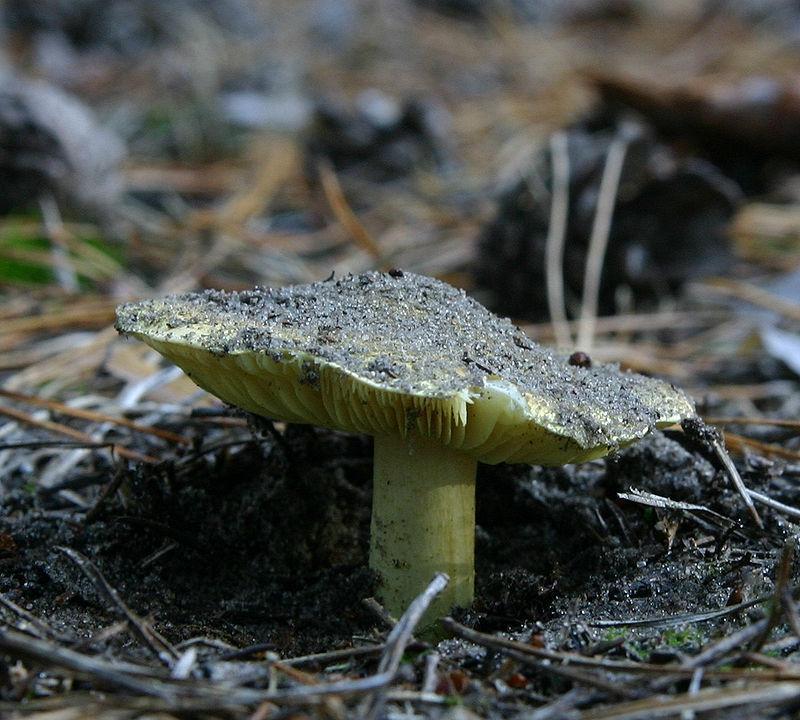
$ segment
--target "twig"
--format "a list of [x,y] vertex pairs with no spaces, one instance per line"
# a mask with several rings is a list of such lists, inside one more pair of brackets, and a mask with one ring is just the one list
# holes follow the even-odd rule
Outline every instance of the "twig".
[[[699,668],[694,671],[687,690],[688,695],[693,696],[697,695],[700,691],[705,669]],[[692,720],[696,717],[694,709],[684,709],[681,714],[681,720]]]
[[790,661],[784,660],[765,654],[763,648],[760,652],[746,651],[742,652],[738,659],[742,663],[746,663],[758,665],[763,667],[780,671],[788,670],[791,672],[798,665]]
[[71,441],[47,440],[43,441],[15,442],[0,443],[0,450],[12,449],[32,449],[55,448],[88,449],[114,449],[115,445],[113,442],[93,442]]
[[766,495],[759,492],[747,489],[747,493],[753,500],[773,509],[796,519],[800,519],[800,509],[785,504],[773,499]]
[[793,600],[791,589],[786,586],[780,600],[789,625],[797,641],[800,641],[800,615]]
[[16,333],[59,331],[75,327],[102,327],[113,321],[115,316],[116,301],[104,301],[96,303],[87,303],[83,305],[73,305],[68,308],[59,309],[38,315],[5,319],[0,326],[0,335]]
[[51,242],[54,265],[58,282],[62,289],[68,293],[76,293],[79,288],[77,274],[70,259],[67,238],[68,232],[64,226],[55,199],[50,193],[39,196],[39,204],[46,234]]
[[[142,560],[139,565],[142,569],[147,567],[179,547],[177,542],[172,541],[165,544],[161,547]],[[92,510],[97,506],[95,505]]]
[[174,462],[175,472],[179,475],[191,471],[192,465],[204,456],[234,447],[245,445],[253,445],[259,442],[249,435],[248,437],[236,440],[225,440],[202,448],[194,451],[190,454],[185,455]]
[[719,520],[729,523],[735,522],[725,516],[702,505],[675,500],[644,491],[631,487],[629,493],[617,493],[617,497],[631,502],[657,508],[676,510],[705,512]]
[[763,523],[750,495],[736,467],[725,448],[719,431],[707,425],[698,417],[692,417],[683,420],[680,425],[689,438],[700,444],[703,448],[711,450],[721,464],[743,500],[751,516],[758,527],[763,529]]
[[[385,675],[392,679],[396,674],[406,648],[410,641],[414,630],[432,601],[445,589],[449,582],[449,577],[443,573],[437,573],[427,588],[411,604],[387,638],[386,648],[378,667],[378,675]],[[386,693],[378,690],[362,702],[360,715],[367,720],[375,720],[381,713],[386,701]],[[386,687],[387,683],[381,689]]]
[[73,561],[94,586],[100,594],[106,598],[129,623],[132,629],[141,642],[147,646],[160,661],[170,668],[180,656],[178,652],[162,637],[131,609],[122,599],[117,591],[108,582],[97,567],[87,558],[76,550],[59,545],[57,549]]
[[196,636],[179,642],[174,645],[177,650],[182,651],[189,647],[197,645],[223,652],[232,652],[238,649],[228,643],[217,638],[213,638],[202,636]]
[[726,442],[734,452],[741,452],[745,449],[749,448],[767,457],[777,457],[783,459],[794,461],[800,461],[800,452],[788,449],[779,445],[760,441],[733,433],[727,432],[725,436]]
[[[297,146],[289,141],[274,143],[254,143],[251,148],[255,161],[256,175],[239,191],[233,193],[219,206],[212,209],[202,209],[193,211],[189,221],[190,227],[196,231],[211,230],[221,230],[223,234],[239,234],[246,221],[264,210],[277,192],[291,175],[296,171],[298,159]],[[207,257],[199,262],[200,267],[206,266],[203,262]]]
[[314,685],[318,684],[316,677],[310,673],[304,671],[292,666],[288,665],[277,659],[274,659],[274,652],[273,657],[270,661],[270,665],[276,670],[302,685]]
[[[711,325],[715,328],[728,314],[717,311],[705,310],[689,311],[666,311],[650,313],[632,314],[622,314],[597,318],[595,329],[596,334],[608,334],[641,331],[651,331],[667,328],[674,328],[677,324],[683,329]],[[530,336],[538,338],[548,338],[553,334],[552,322],[521,324],[521,329]],[[578,328],[580,320],[567,322],[570,331]]]
[[425,656],[425,666],[424,677],[421,690],[422,694],[435,692],[438,682],[437,668],[441,658],[438,652],[432,652]]
[[101,423],[105,422],[124,427],[140,433],[152,435],[176,444],[191,445],[191,440],[175,433],[150,426],[145,426],[123,417],[117,417],[94,411],[77,408],[55,401],[28,395],[0,388],[0,396],[19,402],[45,408],[54,412],[88,421]]
[[[38,420],[24,412],[10,407],[0,406],[0,415],[4,415],[25,424],[60,434],[87,444],[96,444],[95,439],[87,434],[60,423],[46,420]],[[157,464],[161,461],[154,457],[146,455],[117,444],[112,444],[110,449],[121,457],[150,464]]]
[[391,702],[413,702],[438,705],[447,705],[452,704],[452,698],[431,692],[423,692],[404,690],[389,690],[387,693],[387,700]]
[[170,675],[173,679],[181,680],[190,677],[197,663],[197,658],[198,652],[196,647],[190,647],[178,657],[172,668]]
[[767,623],[762,633],[755,638],[750,647],[750,652],[759,652],[768,638],[772,630],[779,622],[783,614],[784,604],[783,600],[787,593],[791,593],[790,584],[794,554],[794,544],[790,538],[784,545],[776,573],[774,596],[767,619]]
[[[315,692],[320,686],[273,693],[257,690],[171,680],[150,668],[118,661],[113,662],[91,657],[43,640],[32,638],[12,630],[0,629],[0,650],[14,658],[27,659],[48,668],[59,667],[90,678],[101,685],[128,692],[138,696],[156,697],[165,701],[171,709],[182,707],[222,708],[256,704],[267,699],[291,701],[319,696],[320,692]],[[343,686],[344,692],[355,684],[364,685],[362,681],[327,684],[325,691],[336,685]],[[115,698],[114,705],[120,705],[120,698]]]
[[[78,378],[93,375],[105,360],[111,343],[116,341],[118,335],[115,329],[107,325],[90,337],[82,340],[63,350],[35,362],[9,376],[2,384],[7,389],[14,390],[47,385],[54,389],[69,384]],[[70,322],[71,318],[67,316],[56,330],[60,332],[64,326]],[[76,306],[71,312],[79,315],[79,310]],[[0,335],[3,331],[0,326]]]
[[[589,687],[593,687],[613,696],[627,698],[635,697],[635,693],[621,682],[613,683],[594,675],[583,672],[574,668],[563,662],[564,657],[556,658],[557,654],[548,652],[545,657],[539,652],[524,652],[517,642],[507,641],[475,631],[447,617],[442,620],[442,625],[456,635],[474,643],[497,650],[516,661],[539,671],[566,678],[572,681]],[[554,659],[559,659],[558,663],[550,662]]]
[[800,432],[800,421],[796,420],[750,417],[742,416],[744,417],[730,417],[726,418],[716,417],[703,417],[704,421],[710,425],[745,425],[775,427],[785,428],[795,430]]
[[67,640],[66,636],[58,633],[49,625],[12,601],[3,594],[0,594],[0,604],[8,610],[23,620],[29,627],[18,627],[18,629],[27,632],[37,637],[63,641]]
[[568,138],[566,132],[560,131],[553,134],[550,139],[550,147],[552,162],[552,176],[551,208],[548,232],[545,249],[546,265],[547,296],[549,313],[553,331],[558,346],[565,348],[571,347],[572,339],[566,313],[563,276],[564,270],[564,250],[567,227],[569,202],[569,169]]
[[583,713],[580,720],[640,720],[673,717],[686,711],[701,712],[753,705],[773,706],[796,700],[800,695],[800,683],[783,682],[766,684],[758,687],[709,689],[695,693],[689,692],[666,698],[660,696],[634,701]]
[[[0,630],[0,651],[14,658],[28,659],[46,668],[60,667],[90,678],[99,684],[133,694],[138,697],[127,698],[118,694],[111,701],[114,707],[134,707],[187,712],[191,710],[220,710],[267,703],[278,705],[305,704],[316,704],[331,696],[345,696],[375,691],[386,687],[395,675],[390,668],[386,672],[356,680],[345,680],[273,691],[242,687],[233,688],[226,684],[215,684],[185,680],[178,681],[167,678],[162,671],[122,662],[111,662],[98,658],[89,657],[55,644],[27,636],[12,630]],[[779,678],[781,673],[742,670],[737,675],[738,679],[750,678],[755,681],[768,677]],[[776,690],[775,698],[783,698],[781,687],[787,685],[800,689],[800,683],[779,682],[769,685]],[[707,671],[707,676],[734,678],[732,671]],[[664,666],[654,666],[654,670],[662,674],[668,671]],[[386,693],[386,701],[391,700],[394,694]],[[680,669],[684,675],[687,670],[685,666]],[[46,701],[40,709],[45,709]]]
[[247,659],[253,656],[262,654],[268,652],[274,652],[276,645],[271,642],[263,642],[241,648],[235,648],[229,649],[217,658],[220,661],[226,661]]
[[352,658],[369,657],[379,656],[385,651],[386,643],[378,645],[361,647],[348,648],[284,659],[283,664],[293,666],[313,664],[323,666],[330,663],[335,663]]
[[126,472],[124,468],[118,467],[111,481],[104,486],[93,506],[87,510],[83,521],[85,526],[94,521],[100,513],[105,503],[113,494],[117,492],[126,478]]
[[72,650],[79,651],[87,650],[96,646],[122,633],[129,632],[129,626],[126,620],[121,620],[105,627],[88,637],[82,639],[70,647]]
[[726,471],[728,476],[743,499],[748,510],[755,523],[759,528],[763,529],[763,522],[755,506],[747,488],[730,456],[721,441],[718,439],[712,442],[713,449]]
[[603,701],[604,696],[596,691],[591,691],[586,688],[576,686],[558,696],[551,702],[527,714],[527,720],[573,720],[579,717],[579,712],[576,708],[580,705],[587,705]]
[[765,595],[748,601],[729,606],[716,610],[667,616],[621,620],[596,620],[586,622],[591,627],[647,627],[670,626],[707,621],[736,614],[742,611],[768,601],[771,596]]
[[755,305],[771,310],[792,320],[800,320],[800,304],[786,299],[752,284],[734,279],[718,277],[708,281],[704,286],[720,293],[735,297]]
[[362,250],[366,251],[375,260],[382,264],[383,252],[353,211],[348,202],[333,168],[328,160],[321,160],[318,164],[318,171],[323,191],[330,207],[339,223]]
[[9,629],[0,629],[0,650],[14,658],[25,658],[41,664],[46,667],[56,666],[94,678],[107,685],[124,689],[139,695],[152,695],[165,698],[172,694],[163,685],[153,682],[154,674],[151,668],[115,661],[114,663],[90,657],[50,642],[34,638]]
[[[762,633],[769,623],[769,618],[762,618],[739,631],[725,637],[714,645],[705,649],[697,655],[690,658],[683,664],[683,668],[692,669],[705,668],[715,663],[725,657],[732,651],[747,645]],[[659,691],[673,684],[673,678],[666,676],[652,686],[654,690]],[[711,671],[706,671],[707,676],[711,675]]]
[[397,625],[397,619],[390,614],[374,597],[369,597],[362,600],[362,605],[371,612],[382,622],[386,629],[391,630]]
[[629,141],[624,126],[610,145],[601,179],[595,215],[590,237],[584,275],[581,314],[576,347],[590,353],[593,344],[603,265],[607,248],[617,193]]
[[[698,667],[705,667],[690,661],[678,666],[603,659],[599,659],[581,654],[555,651],[536,647],[520,642],[477,632],[458,623],[451,618],[445,618],[442,622],[443,626],[456,635],[479,645],[503,652],[507,650],[554,664],[592,668],[608,672],[618,672],[624,674],[640,674],[662,676],[667,674],[680,677],[691,677]],[[775,672],[771,671],[764,672],[747,669],[739,670],[723,670],[705,669],[705,676],[718,680],[738,680],[744,678],[761,681],[792,680],[800,680],[800,670]]]

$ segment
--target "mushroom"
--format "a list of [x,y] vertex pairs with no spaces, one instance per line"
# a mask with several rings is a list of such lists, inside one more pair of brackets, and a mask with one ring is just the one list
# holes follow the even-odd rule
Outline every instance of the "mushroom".
[[438,570],[448,573],[452,581],[427,616],[428,621],[473,600],[474,574],[475,487],[477,463],[520,462],[555,466],[598,458],[659,428],[695,415],[691,401],[678,389],[661,381],[619,370],[616,366],[574,362],[534,343],[508,320],[496,316],[462,291],[429,277],[394,270],[387,273],[372,272],[303,285],[232,292],[210,290],[122,305],[117,312],[117,330],[144,341],[183,369],[201,387],[230,404],[269,418],[374,435],[373,503],[371,525],[370,565],[380,576],[380,598],[389,612],[399,615]]

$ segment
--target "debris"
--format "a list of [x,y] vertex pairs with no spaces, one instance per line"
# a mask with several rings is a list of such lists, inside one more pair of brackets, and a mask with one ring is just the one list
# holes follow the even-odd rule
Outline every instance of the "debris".
[[122,190],[122,179],[118,169],[124,153],[122,143],[112,132],[99,126],[89,110],[79,100],[44,82],[7,77],[0,77],[0,213],[24,209],[41,198],[52,195],[66,207],[86,211],[102,218],[110,216]]
[[241,32],[252,30],[256,17],[246,0],[176,0],[166,5],[145,0],[79,0],[67,3],[56,0],[42,0],[32,5],[24,0],[10,0],[4,4],[0,14],[3,24],[15,34],[36,41],[59,35],[74,49],[111,52],[132,58],[155,46],[175,42],[195,15],[209,22]]
[[[633,108],[669,138],[679,137],[693,139],[702,152],[738,182],[749,189],[764,185],[765,177],[759,176],[767,158],[776,157],[800,161],[800,82],[794,77],[782,78],[754,75],[731,82],[699,80],[682,84],[668,83],[623,76],[594,75],[593,81],[606,102]],[[749,160],[755,164],[751,169],[744,167]]]
[[782,330],[770,325],[763,325],[760,330],[761,340],[768,352],[787,366],[796,374],[800,376],[800,335]]
[[[735,140],[732,130],[663,132],[658,122],[688,105],[670,106],[649,123],[624,103],[611,100],[587,116],[597,97],[585,68],[624,80],[632,68],[651,94],[696,87],[701,108],[714,106],[716,88],[729,87],[743,131],[759,91],[778,136],[791,108],[791,93],[769,93],[797,80],[796,11],[788,0],[688,3],[489,0],[485,2],[325,0],[75,0],[7,1],[0,10],[0,65],[16,78],[38,77],[76,95],[124,138],[129,152],[120,172],[125,191],[111,202],[116,242],[85,208],[52,190],[0,216],[0,409],[0,468],[0,716],[118,719],[125,717],[336,720],[351,717],[547,720],[659,716],[789,716],[795,711],[800,678],[799,570],[785,545],[800,529],[800,378],[761,341],[761,329],[798,334],[800,170],[796,151],[760,151],[771,139]],[[765,527],[756,526],[714,454],[700,451],[678,429],[657,430],[601,459],[556,467],[478,464],[475,509],[475,600],[454,612],[460,629],[435,643],[436,627],[395,645],[404,607],[390,613],[378,604],[379,578],[369,567],[374,442],[369,436],[259,418],[221,404],[144,343],[124,342],[110,326],[121,302],[209,288],[279,287],[388,269],[381,281],[400,285],[419,274],[438,278],[489,304],[493,291],[475,285],[476,241],[495,211],[499,176],[505,189],[528,180],[530,230],[550,265],[532,281],[555,321],[523,326],[526,336],[558,347],[556,372],[575,379],[605,371],[607,362],[678,383],[696,398],[704,418],[726,426],[726,446]],[[599,266],[600,296],[578,345],[589,235],[603,239],[613,199],[606,260]],[[315,97],[342,108],[343,129],[318,156],[307,152]],[[449,110],[437,135],[399,122],[414,97]],[[507,370],[505,353],[473,347],[455,363],[471,378]],[[495,248],[496,296],[513,295],[524,263]],[[382,388],[407,382],[403,365],[380,353],[364,363]],[[595,212],[611,143],[626,142],[619,184],[606,182],[603,215]],[[330,349],[361,343],[330,322],[318,327],[317,346]],[[363,121],[374,141],[351,152],[341,138]],[[388,654],[401,659],[391,680],[376,673]],[[534,354],[515,330],[509,357]],[[617,414],[608,406],[597,432],[617,426]],[[40,143],[43,158],[59,140],[52,128]],[[558,383],[565,410],[581,395]],[[651,505],[619,498],[634,487]],[[746,88],[752,69],[771,82]],[[463,7],[457,18],[428,8]],[[792,361],[790,341],[772,349]],[[414,325],[415,307],[398,313]],[[620,135],[629,120],[638,134]]]
[[[630,290],[635,308],[651,306],[657,299],[676,294],[686,281],[725,271],[732,260],[726,229],[742,195],[735,184],[707,161],[682,157],[656,137],[642,121],[624,120],[628,145],[617,190],[611,197],[610,225],[605,261],[599,255],[600,273],[594,268],[589,276],[600,279],[598,311],[603,314],[617,313],[620,288]],[[474,273],[478,284],[492,292],[492,308],[519,318],[542,320],[548,317],[546,264],[545,260],[550,214],[552,174],[549,153],[538,153],[526,176],[501,194],[497,214],[482,230]],[[595,220],[599,189],[606,156],[622,126],[601,116],[588,118],[567,132],[570,219],[567,227],[563,255],[564,300],[569,316],[579,316],[584,287],[590,230]]]
[[389,180],[404,176],[419,168],[441,166],[445,161],[445,137],[449,121],[446,110],[428,100],[409,100],[402,103],[379,91],[373,89],[362,92],[356,100],[355,107],[352,111],[331,99],[318,103],[308,135],[307,144],[311,167],[315,166],[319,158],[327,158],[337,170],[357,171],[374,180]]

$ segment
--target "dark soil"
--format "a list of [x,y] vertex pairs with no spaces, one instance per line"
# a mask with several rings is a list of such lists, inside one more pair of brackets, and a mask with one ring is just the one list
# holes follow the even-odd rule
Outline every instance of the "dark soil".
[[[370,634],[378,621],[361,603],[375,591],[375,579],[367,566],[370,501],[371,444],[368,439],[304,426],[289,426],[279,442],[267,437],[224,452],[168,459],[160,466],[127,469],[119,491],[91,520],[59,510],[53,496],[33,495],[21,487],[4,499],[0,529],[8,548],[0,566],[0,591],[63,631],[87,636],[114,622],[107,605],[58,547],[67,546],[90,556],[134,611],[154,618],[156,628],[175,642],[199,636],[216,637],[238,646],[268,642],[283,657],[351,645],[354,636]],[[607,461],[547,470],[525,466],[481,466],[477,494],[477,598],[469,616],[477,628],[515,630],[540,622],[554,640],[586,644],[600,640],[604,632],[589,628],[593,620],[640,618],[717,608],[770,591],[775,551],[785,530],[777,517],[766,516],[769,540],[749,539],[748,520],[739,500],[719,471],[676,438],[656,433]],[[698,513],[683,517],[616,499],[616,493],[632,486],[674,499],[695,502],[741,522],[741,527],[717,525],[711,516]],[[755,490],[766,486],[771,476],[761,472],[748,479]],[[670,550],[665,529],[671,522],[678,527]],[[714,627],[707,624],[697,626],[697,642]],[[656,647],[662,638],[651,630],[646,641]],[[154,560],[152,554],[169,545],[172,549]]]

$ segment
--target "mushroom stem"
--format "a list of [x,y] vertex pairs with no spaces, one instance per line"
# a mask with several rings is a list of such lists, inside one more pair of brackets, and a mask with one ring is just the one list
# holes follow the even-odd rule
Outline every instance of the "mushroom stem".
[[474,582],[475,486],[477,461],[472,457],[415,435],[407,438],[380,435],[374,438],[374,470],[370,565],[381,577],[380,600],[392,615],[399,617],[415,597],[424,590],[436,572],[446,572],[450,577],[450,584],[426,613],[425,620],[430,622],[446,614],[455,606],[469,606],[473,600]]

